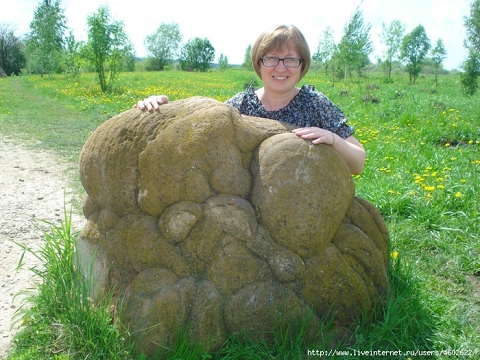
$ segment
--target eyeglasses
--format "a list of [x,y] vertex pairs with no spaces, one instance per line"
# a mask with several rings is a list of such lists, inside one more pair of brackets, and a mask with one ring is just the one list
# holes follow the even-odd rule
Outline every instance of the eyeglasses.
[[278,66],[279,62],[282,61],[285,67],[294,68],[299,67],[303,60],[298,58],[283,58],[283,59],[275,57],[261,57],[261,60],[264,66],[269,67],[273,67]]

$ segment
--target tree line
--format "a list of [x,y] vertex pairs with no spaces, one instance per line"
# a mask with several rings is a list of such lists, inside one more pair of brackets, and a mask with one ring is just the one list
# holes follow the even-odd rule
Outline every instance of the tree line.
[[[22,39],[15,37],[12,25],[0,24],[0,66],[7,75],[18,75],[23,71],[40,74],[64,73],[74,78],[84,70],[95,72],[102,92],[111,91],[116,77],[122,71],[134,71],[136,61],[134,48],[125,31],[123,21],[112,21],[108,6],[102,4],[96,12],[87,17],[88,37],[87,42],[78,42],[66,25],[66,19],[59,0],[42,0],[35,10],[28,34]],[[345,25],[340,42],[334,43],[332,29],[328,27],[322,34],[316,51],[312,56],[315,66],[322,69],[336,81],[345,81],[354,74],[362,75],[371,64],[370,57],[373,47],[370,37],[370,24],[366,23],[359,5]],[[400,20],[396,19],[389,24],[383,24],[381,39],[386,49],[383,55],[376,60],[385,73],[385,81],[391,82],[393,65],[397,63],[402,63],[409,75],[410,83],[415,83],[426,60],[433,62],[436,83],[447,54],[442,39],[438,39],[433,47],[424,27],[420,24],[408,34]],[[185,71],[208,71],[215,58],[215,49],[207,38],[193,38],[182,44],[182,36],[178,23],[161,23],[155,32],[145,38],[144,43],[148,55],[144,62],[145,70],[156,71],[175,66]],[[469,15],[464,20],[467,36],[463,43],[469,54],[462,64],[461,82],[465,93],[473,95],[478,87],[477,82],[480,72],[480,0],[473,0]],[[218,65],[222,70],[228,67],[228,57],[222,53],[218,60]],[[244,67],[251,68],[250,54],[251,44],[245,51]]]

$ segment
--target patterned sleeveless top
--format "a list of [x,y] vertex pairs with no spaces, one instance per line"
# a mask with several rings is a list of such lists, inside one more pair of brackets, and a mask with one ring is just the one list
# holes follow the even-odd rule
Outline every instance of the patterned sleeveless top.
[[347,123],[347,119],[343,113],[330,99],[310,85],[303,85],[299,92],[286,107],[273,111],[269,111],[265,109],[256,94],[254,88],[250,86],[245,92],[241,92],[226,101],[226,104],[232,105],[239,110],[241,114],[271,119],[285,122],[298,127],[319,127],[333,132],[344,139],[354,134],[354,129]]

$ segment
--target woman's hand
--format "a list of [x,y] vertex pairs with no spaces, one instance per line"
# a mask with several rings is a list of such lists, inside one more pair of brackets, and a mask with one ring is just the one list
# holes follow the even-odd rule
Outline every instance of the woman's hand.
[[160,105],[165,104],[167,104],[169,100],[167,96],[163,95],[154,95],[156,96],[151,96],[143,100],[138,101],[133,107],[133,108],[137,108],[143,111],[147,110],[148,111],[150,112],[158,110]]
[[292,132],[303,139],[308,140],[312,140],[312,144],[321,144],[321,143],[329,145],[333,145],[335,142],[335,135],[333,132],[316,127],[307,127],[303,128],[293,129]]

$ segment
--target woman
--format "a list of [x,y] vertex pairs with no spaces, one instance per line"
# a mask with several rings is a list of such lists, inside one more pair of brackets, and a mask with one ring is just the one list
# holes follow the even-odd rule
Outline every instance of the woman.
[[[255,89],[251,87],[229,99],[226,103],[235,107],[243,114],[282,121],[299,127],[292,132],[305,140],[311,140],[313,144],[326,144],[332,146],[346,161],[353,174],[360,174],[364,166],[366,155],[362,146],[358,140],[353,137],[353,128],[347,124],[347,120],[343,112],[330,101],[327,97],[310,86],[305,85],[300,88],[296,86],[309,69],[311,59],[308,45],[303,35],[295,26],[280,25],[261,34],[252,47],[251,57],[254,68],[264,85],[261,89]],[[153,111],[158,109],[159,105],[168,103],[168,96],[162,95],[149,97],[133,106],[143,110]]]

